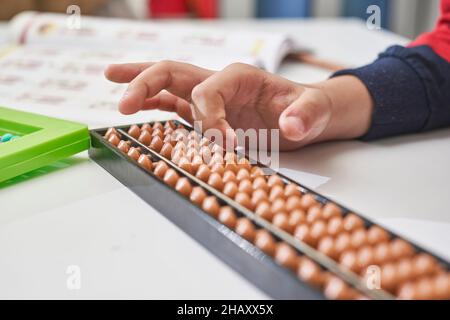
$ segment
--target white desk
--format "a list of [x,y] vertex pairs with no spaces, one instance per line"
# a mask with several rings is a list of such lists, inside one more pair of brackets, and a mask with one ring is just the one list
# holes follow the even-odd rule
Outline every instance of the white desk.
[[[266,296],[182,232],[94,163],[83,153],[60,163],[46,174],[25,180],[0,190],[0,298],[262,298]],[[299,151],[282,155],[281,167],[300,170],[332,178],[317,190],[411,238],[448,258],[450,257],[450,169],[450,129],[431,133],[391,139],[368,144],[356,141],[331,143],[307,147]],[[323,56],[339,62],[356,65],[369,62],[386,46],[396,43],[405,43],[405,39],[388,33],[367,30],[364,24],[355,21],[317,20],[313,21],[263,21],[207,22],[230,28],[248,28],[289,31]],[[302,83],[323,79],[329,73],[311,67],[290,63],[282,66],[280,74]],[[67,278],[66,269],[70,264],[81,267],[81,290],[69,290],[66,285]]]

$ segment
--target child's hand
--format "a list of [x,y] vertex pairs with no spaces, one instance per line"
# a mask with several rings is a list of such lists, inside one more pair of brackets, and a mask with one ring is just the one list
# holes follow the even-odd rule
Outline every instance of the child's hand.
[[130,82],[127,90],[119,104],[120,111],[125,114],[129,114],[148,109],[158,109],[175,112],[188,121],[201,120],[203,129],[218,128],[224,132],[229,128],[280,129],[280,149],[291,150],[306,144],[324,140],[354,138],[363,135],[369,127],[372,101],[364,85],[356,78],[349,76],[339,77],[309,86],[301,85],[252,66],[239,63],[233,64],[218,72],[207,70],[188,64],[170,61],[154,63],[146,63],[110,65],[105,72],[106,78],[117,83]]

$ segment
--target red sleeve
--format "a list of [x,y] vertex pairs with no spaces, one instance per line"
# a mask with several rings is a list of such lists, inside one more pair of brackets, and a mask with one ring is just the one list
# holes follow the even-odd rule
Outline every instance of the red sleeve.
[[450,62],[450,0],[441,0],[441,15],[435,28],[432,32],[422,34],[414,41],[408,46],[412,47],[416,46],[425,45],[430,46],[437,54],[449,62]]

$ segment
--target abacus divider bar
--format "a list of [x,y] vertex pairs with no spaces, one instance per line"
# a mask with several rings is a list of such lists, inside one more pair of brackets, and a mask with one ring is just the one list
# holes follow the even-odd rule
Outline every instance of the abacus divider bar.
[[157,158],[165,162],[171,167],[209,191],[212,194],[242,213],[248,218],[253,221],[259,226],[264,228],[302,253],[317,262],[324,267],[337,275],[363,293],[371,298],[378,299],[394,299],[391,295],[381,289],[376,291],[371,290],[361,283],[360,278],[351,271],[343,268],[333,260],[327,256],[319,252],[305,243],[299,241],[284,231],[274,226],[269,222],[258,216],[254,213],[215,189],[193,175],[179,167],[174,163],[142,143],[130,135],[122,129],[118,129],[119,132],[132,141],[149,152]]

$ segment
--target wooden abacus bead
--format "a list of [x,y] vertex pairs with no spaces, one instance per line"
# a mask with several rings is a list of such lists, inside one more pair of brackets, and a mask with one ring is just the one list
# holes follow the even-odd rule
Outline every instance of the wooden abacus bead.
[[369,228],[367,235],[367,239],[368,241],[371,245],[375,245],[379,243],[388,241],[390,237],[388,233],[383,229],[377,226],[374,225]]
[[198,169],[196,173],[196,177],[202,181],[205,182],[207,182],[210,176],[211,172],[210,173],[210,168],[205,164],[201,164]]
[[210,186],[219,191],[222,191],[223,187],[223,184],[221,176],[217,173],[213,172],[209,177],[207,182]]
[[136,125],[131,125],[128,131],[128,134],[133,137],[133,138],[138,139],[139,136],[141,132],[140,128]]
[[344,230],[351,232],[357,229],[365,227],[364,226],[364,221],[359,217],[352,213],[350,213],[345,216],[343,223]]
[[189,178],[183,177],[179,179],[178,180],[175,187],[176,191],[177,191],[184,196],[187,197],[191,194],[192,190],[192,187],[188,179]]
[[155,129],[160,129],[160,130],[164,129],[164,128],[161,122],[158,121],[154,122],[154,123],[152,127],[155,131]]
[[329,257],[333,259],[337,259],[338,257],[338,253],[335,247],[335,241],[332,237],[328,236],[326,236],[319,240],[318,245],[318,250]]
[[161,155],[162,156],[168,159],[171,159],[172,155],[173,148],[171,144],[169,143],[164,143],[159,152]]
[[393,259],[393,257],[390,244],[388,243],[380,243],[374,247],[374,263],[380,265],[389,262]]
[[310,228],[308,225],[302,224],[298,226],[297,226],[294,232],[294,237],[299,240],[309,245],[314,247],[316,244],[317,239],[312,238],[310,232]]
[[200,147],[197,141],[193,140],[189,140],[187,144],[187,148],[193,151],[194,152],[198,153],[198,152],[200,148]]
[[174,138],[175,137],[171,134],[172,135],[166,135],[163,140],[163,143],[167,143],[171,145],[173,147],[175,147],[177,142]]
[[235,182],[230,181],[225,184],[223,188],[223,193],[230,198],[234,198],[238,191],[238,187]]
[[367,238],[367,234],[366,230],[362,229],[357,229],[351,233],[351,244],[353,248],[357,249],[363,246],[368,243]]
[[288,214],[284,212],[280,211],[276,213],[275,214],[272,221],[272,222],[274,226],[283,230],[289,233],[291,233],[293,230],[289,224],[288,222],[289,218]]
[[328,220],[334,217],[339,217],[342,215],[342,211],[340,207],[335,204],[331,202],[329,202],[325,204],[322,211],[322,215],[325,220]]
[[400,283],[408,282],[413,280],[415,276],[414,271],[414,267],[412,262],[410,258],[404,258],[402,259],[396,263],[396,267],[398,272],[398,279]]
[[299,209],[303,211],[301,203],[301,197],[294,195],[292,195],[288,197],[286,201],[286,209],[289,213],[290,212],[296,209]]
[[178,148],[173,150],[171,159],[173,163],[178,164],[181,159],[181,158],[185,157],[185,151],[182,150],[184,149]]
[[174,169],[170,168],[168,168],[164,176],[163,181],[167,184],[172,187],[176,187],[175,186],[179,178],[178,174],[177,173]]
[[222,155],[217,153],[213,153],[211,159],[209,163],[209,166],[212,167],[216,164],[220,164],[222,166],[222,170],[223,168],[224,163]]
[[444,300],[450,300],[450,277],[448,273],[442,273],[435,276],[432,280],[433,290],[435,299]]
[[304,211],[300,209],[295,209],[289,214],[289,218],[288,223],[291,229],[294,230],[297,226],[306,222],[306,215]]
[[415,256],[412,260],[413,268],[413,272],[414,276],[418,277],[429,276],[435,274],[438,269],[438,264],[435,258],[434,259],[431,255],[424,253],[419,253],[419,254]]
[[167,164],[163,161],[159,161],[156,165],[154,169],[154,174],[161,179],[163,178],[168,168],[169,168]]
[[151,149],[157,152],[159,152],[161,149],[163,145],[163,142],[159,136],[154,136],[151,141],[149,146],[150,148]]
[[106,132],[104,136],[104,137],[107,141],[111,135],[114,134],[118,136],[120,138],[121,136],[117,130],[116,128],[112,127],[110,128],[106,131]]
[[220,210],[220,206],[215,196],[208,196],[203,200],[202,205],[202,209],[208,213],[212,216],[216,218],[217,218]]
[[275,214],[271,211],[269,202],[265,201],[261,201],[256,207],[255,213],[262,218],[268,221],[272,221],[274,215]]
[[275,257],[274,258],[277,263],[295,272],[298,266],[298,255],[296,251],[290,246],[283,242],[281,242],[276,245],[275,253]]
[[354,298],[355,297],[355,293],[344,281],[339,278],[335,276],[331,276],[326,282],[324,288],[324,292],[325,296],[329,299],[336,300],[349,300]]
[[253,242],[255,235],[255,228],[252,222],[247,218],[239,218],[236,223],[236,227],[235,230],[237,234],[238,234],[248,241]]
[[276,243],[273,237],[267,230],[263,229],[259,229],[256,233],[254,243],[256,247],[257,247],[265,253],[270,256],[273,256],[275,253]]
[[253,208],[253,204],[252,206],[251,200],[248,194],[242,192],[238,192],[233,199],[241,205],[245,207],[250,210],[254,209]]
[[144,123],[141,127],[141,131],[145,130],[146,131],[150,134],[152,134],[153,130],[152,126],[148,123]]
[[154,129],[151,135],[153,137],[154,137],[158,136],[161,140],[164,138],[164,134],[163,130],[159,129]]
[[117,148],[124,153],[128,153],[130,147],[130,143],[127,141],[121,140],[118,145]]
[[211,173],[216,173],[220,175],[222,178],[222,176],[224,173],[224,168],[223,164],[219,163],[214,163],[211,167]]
[[293,183],[289,183],[285,186],[284,190],[284,194],[286,198],[293,196],[296,196],[301,197],[302,195],[301,190],[300,192],[299,186]]
[[342,253],[351,249],[350,234],[345,232],[341,233],[335,238],[335,248],[338,256],[340,257],[342,254]]
[[198,170],[202,164],[204,164],[202,159],[199,155],[195,155],[192,160],[191,163],[192,169],[192,173],[195,174],[199,171]]
[[164,127],[164,128],[168,129],[167,128],[175,129],[176,127],[176,126],[172,120],[169,120],[165,122]]
[[279,198],[276,198],[272,203],[271,207],[271,211],[275,213],[275,214],[278,212],[285,212],[286,210],[285,202],[283,199]]
[[252,185],[254,190],[262,190],[267,193],[271,192],[270,191],[270,188],[267,183],[265,178],[262,176],[256,176],[253,181],[253,185]]
[[307,218],[306,216],[307,223],[311,224],[317,221],[322,219],[322,209],[319,205],[315,205],[315,206],[310,207],[307,212]]
[[311,225],[310,234],[310,236],[313,238],[315,243],[317,243],[322,237],[326,236],[326,225],[324,221],[320,220],[319,220],[315,222]]
[[418,300],[419,298],[419,294],[416,288],[416,286],[414,282],[408,282],[399,286],[398,290],[397,291],[397,295],[398,299],[403,300]]
[[139,136],[138,140],[143,144],[147,146],[149,145],[152,139],[151,135],[148,132],[148,131],[143,130]]
[[268,200],[268,196],[266,192],[262,189],[257,189],[253,191],[251,199],[252,203],[255,207],[260,203],[263,201],[267,201]]
[[228,170],[223,173],[223,177],[222,178],[224,183],[231,182],[229,181],[235,182],[237,181],[236,176],[233,171]]
[[390,242],[390,250],[392,254],[392,258],[395,259],[399,259],[405,257],[409,257],[413,255],[415,251],[415,250],[412,245],[405,241],[405,240],[398,238],[394,239]]
[[[278,175],[274,174],[269,177],[267,182],[270,188],[275,187],[273,186],[277,185],[281,187],[284,188],[284,183],[280,177]],[[283,193],[284,195],[284,191],[283,189]]]
[[240,181],[244,180],[249,180],[250,178],[250,174],[248,170],[244,168],[240,168],[237,173],[236,175],[236,179]]
[[236,163],[237,159],[236,154],[233,152],[225,152],[224,159],[225,162],[232,162]]
[[192,190],[192,191],[190,195],[190,200],[195,204],[199,206],[203,203],[203,201],[207,196],[206,192],[205,191],[202,187],[198,186],[195,186]]
[[317,200],[315,198],[312,194],[308,193],[306,194],[304,194],[301,198],[301,203],[302,209],[306,211],[311,207],[318,204]]
[[239,187],[239,192],[243,192],[248,194],[249,196],[252,195],[253,188],[252,185],[251,181],[248,179],[244,179],[242,180],[241,180],[238,187]]
[[131,147],[128,152],[129,153],[127,153],[129,157],[136,161],[138,160],[141,153],[140,152],[138,148],[132,147]]
[[138,161],[137,161],[140,166],[150,171],[153,169],[153,164],[152,162],[147,155],[141,154],[138,159]]
[[369,246],[364,246],[357,251],[357,261],[358,267],[359,269],[364,271],[365,272],[367,267],[368,267],[374,263],[374,255],[373,248]]
[[172,128],[166,128],[163,133],[164,137],[169,136],[167,135],[172,135],[174,131]]
[[202,158],[204,163],[207,164],[209,164],[212,159],[212,155],[210,149],[208,147],[204,146],[203,145],[200,149],[199,153]]
[[341,265],[356,273],[360,273],[360,269],[357,260],[357,256],[356,252],[352,250],[347,250],[349,251],[345,251],[340,255],[339,262]]
[[231,207],[227,206],[222,206],[224,207],[221,207],[219,212],[218,219],[221,223],[227,226],[228,228],[233,229],[236,227],[237,219],[237,217],[234,211]]
[[330,219],[327,224],[327,233],[332,236],[336,236],[344,230],[343,225],[343,219],[340,217],[334,217]]
[[303,257],[303,259],[300,259],[299,265],[297,269],[297,274],[299,278],[311,285],[318,287],[322,287],[324,283],[324,277],[321,268],[314,262],[310,258]]
[[188,173],[192,173],[192,166],[190,161],[185,157],[181,157],[178,163],[179,168],[180,168],[188,172]]
[[120,139],[117,135],[113,133],[114,134],[110,134],[108,140],[109,143],[115,146],[118,146],[119,142],[120,144]]
[[274,201],[275,199],[280,198],[284,199],[285,198],[284,193],[283,187],[278,185],[274,185],[271,189],[269,195],[269,199],[270,201]]
[[252,168],[251,164],[250,164],[249,160],[244,157],[238,159],[237,165],[238,163],[238,168],[243,169],[244,169],[249,172]]
[[382,266],[381,267],[381,287],[386,290],[391,292],[395,292],[395,290],[398,284],[398,279],[399,279],[396,267],[393,263],[388,263]]
[[264,177],[264,172],[260,167],[254,166],[253,166],[250,171],[251,176],[252,178],[261,177],[259,176]]

